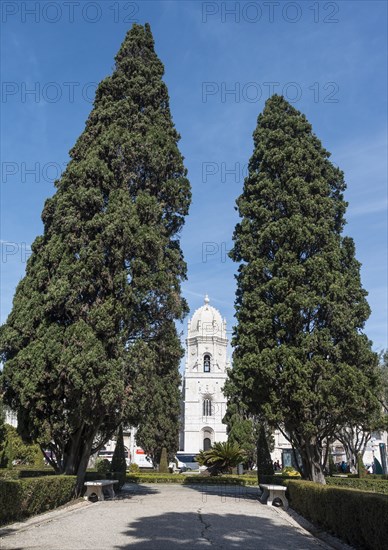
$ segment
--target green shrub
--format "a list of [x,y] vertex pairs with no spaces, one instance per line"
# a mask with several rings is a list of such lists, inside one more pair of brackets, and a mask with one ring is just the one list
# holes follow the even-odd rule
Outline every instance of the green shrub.
[[[368,473],[366,477],[368,478],[366,479],[378,479],[383,480],[381,479],[388,480],[388,474],[370,474]],[[348,474],[347,477],[350,478],[358,478],[358,474]]]
[[140,470],[139,466],[135,463],[131,463],[129,467],[129,472],[132,473],[140,473]]
[[284,477],[300,478],[301,476],[299,472],[291,466],[286,466],[288,467],[284,467],[281,472],[281,476]]
[[195,460],[202,466],[206,466],[211,475],[215,475],[217,476],[223,473],[231,473],[233,468],[244,462],[245,457],[245,453],[243,449],[241,449],[239,445],[230,441],[224,442],[215,442],[210,449],[204,451],[200,451],[198,455],[196,455]]
[[75,476],[55,476],[48,477],[14,480],[0,480],[0,524],[8,523],[14,521],[23,519],[29,516],[44,512],[66,503],[74,497]]
[[96,462],[96,469],[98,473],[102,474],[106,474],[110,472],[111,470],[111,464],[109,460],[107,459],[98,459]]
[[306,481],[286,481],[291,506],[299,513],[318,526],[323,528],[341,538],[347,543],[357,548],[363,548],[377,550],[382,550],[388,548],[388,495],[367,493],[363,491],[343,487],[322,485]]
[[364,478],[354,478],[330,477],[326,478],[326,482],[328,485],[335,486],[347,487],[369,492],[373,492],[388,495],[388,480],[382,479],[377,479],[368,476]]
[[1,455],[1,466],[4,467],[13,468],[13,461],[19,462],[24,465],[32,465],[36,468],[42,469],[44,466],[43,454],[38,444],[25,444],[14,426],[7,424],[5,426],[5,439],[1,447],[2,450]]
[[3,479],[19,479],[20,475],[20,473],[19,471],[15,469],[11,469],[3,467],[3,468],[0,469],[0,480]]

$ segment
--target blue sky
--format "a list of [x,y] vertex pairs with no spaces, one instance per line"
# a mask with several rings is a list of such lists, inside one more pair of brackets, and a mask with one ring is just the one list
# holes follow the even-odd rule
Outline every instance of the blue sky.
[[387,6],[384,1],[294,2],[214,2],[167,1],[116,2],[108,0],[104,2],[2,2],[2,76],[1,283],[1,322],[5,320],[11,308],[14,290],[24,271],[29,245],[42,230],[40,216],[45,199],[54,193],[53,179],[67,163],[69,150],[81,132],[91,108],[95,84],[112,72],[114,56],[133,20],[151,23],[157,52],[165,66],[165,80],[168,85],[174,122],[182,137],[180,148],[185,157],[193,192],[193,203],[182,236],[182,245],[188,265],[188,279],[182,286],[192,312],[202,304],[205,292],[232,327],[236,266],[226,257],[237,218],[233,203],[242,190],[245,167],[252,152],[252,135],[257,119],[271,90],[284,94],[297,108],[305,113],[323,144],[332,154],[332,160],[344,170],[348,187],[346,197],[349,202],[345,232],[355,239],[358,260],[362,261],[362,282],[368,292],[372,314],[365,329],[376,351],[387,347]]

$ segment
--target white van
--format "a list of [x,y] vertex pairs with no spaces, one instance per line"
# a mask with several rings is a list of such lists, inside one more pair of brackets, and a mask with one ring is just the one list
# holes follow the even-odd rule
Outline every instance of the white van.
[[131,463],[135,463],[136,464],[141,468],[153,468],[152,460],[148,457],[143,449],[139,447],[135,447],[133,456],[131,456]]

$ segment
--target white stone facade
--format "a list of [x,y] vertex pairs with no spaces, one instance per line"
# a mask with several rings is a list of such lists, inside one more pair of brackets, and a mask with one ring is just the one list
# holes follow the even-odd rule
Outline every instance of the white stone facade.
[[197,454],[200,450],[208,448],[215,442],[222,442],[227,440],[226,425],[221,423],[226,411],[226,400],[222,390],[227,377],[227,369],[230,365],[227,355],[228,340],[226,336],[226,320],[222,318],[220,312],[209,304],[209,299],[206,295],[204,305],[195,311],[193,317],[188,323],[188,331],[186,343],[186,363],[183,377],[182,398],[182,431],[180,448],[187,453]]

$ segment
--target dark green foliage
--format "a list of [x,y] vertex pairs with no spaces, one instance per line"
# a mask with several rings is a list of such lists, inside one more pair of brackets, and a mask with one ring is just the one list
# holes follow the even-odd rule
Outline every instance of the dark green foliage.
[[290,504],[292,508],[316,525],[336,535],[355,548],[375,550],[385,550],[388,546],[388,495],[372,494],[352,489],[329,486],[303,481],[287,481]]
[[244,450],[245,456],[245,460],[244,464],[249,470],[257,462],[257,424],[254,418],[248,414],[240,404],[229,401],[227,405],[227,411],[223,419],[223,421],[227,426],[228,441],[237,444],[240,448]]
[[[0,468],[6,467],[8,461],[6,453],[6,435],[5,414],[2,400],[0,398]],[[1,377],[0,382],[1,384]]]
[[18,413],[19,429],[24,438],[33,440],[54,453],[53,465],[60,473],[77,474],[80,491],[89,456],[111,438],[126,414],[135,390],[130,374],[132,356],[158,333],[161,324],[183,318],[188,307],[180,294],[180,284],[187,274],[178,237],[190,204],[190,188],[183,161],[177,145],[179,138],[171,117],[167,87],[162,80],[164,69],[154,50],[154,43],[150,27],[135,24],[128,33],[116,57],[113,74],[104,79],[97,88],[94,104],[83,132],[70,152],[71,159],[56,186],[56,194],[46,201],[42,215],[45,232],[34,241],[26,270],[26,275],[17,288],[11,313],[1,331],[0,347],[4,368],[5,401]]
[[54,476],[52,477],[46,477],[30,479],[12,480],[4,480],[0,479],[0,524],[8,523],[50,510],[66,503],[74,497],[76,478],[73,476]]
[[274,471],[273,464],[270,454],[266,435],[266,431],[264,425],[261,425],[259,429],[259,434],[257,444],[257,472],[259,480],[262,475],[274,475]]
[[161,453],[159,465],[159,473],[163,474],[168,473],[168,460],[167,451],[165,447],[163,447]]
[[117,436],[115,449],[113,454],[111,466],[111,472],[114,478],[119,480],[119,488],[121,488],[125,482],[125,477],[127,468],[126,461],[126,454],[124,446],[124,442],[122,425],[120,425]]
[[231,256],[239,265],[237,280],[236,309],[237,324],[233,340],[234,350],[233,367],[226,389],[227,395],[243,402],[250,414],[257,415],[284,429],[292,445],[301,455],[305,477],[324,483],[322,467],[322,449],[326,438],[331,438],[337,426],[358,424],[377,409],[378,382],[377,357],[371,350],[371,343],[362,330],[370,312],[360,280],[360,264],[355,258],[355,247],[351,238],[342,236],[346,203],[343,198],[345,187],[343,173],[328,160],[329,155],[313,132],[308,120],[282,97],[274,96],[267,101],[254,133],[254,151],[249,163],[249,171],[242,194],[237,201],[241,221],[236,226]]
[[111,467],[111,471],[114,472],[126,473],[127,466],[126,465],[126,450],[125,452],[123,433],[122,425],[120,425],[117,436],[115,448],[112,459]]
[[385,350],[385,352],[381,353],[380,358],[379,366],[381,374],[381,401],[384,413],[385,429],[388,430],[388,350]]
[[96,469],[98,473],[102,474],[106,474],[111,471],[111,464],[109,460],[107,459],[98,459],[96,462]]
[[382,475],[375,479],[369,474],[362,479],[356,478],[331,477],[325,478],[328,485],[340,486],[347,487],[370,492],[374,492],[382,494],[388,495],[388,479],[381,479]]
[[215,442],[209,450],[200,452],[196,457],[196,461],[202,466],[206,466],[211,475],[218,475],[224,473],[231,473],[233,467],[235,467],[239,464],[244,462],[245,456],[243,449],[240,448],[238,444],[229,441],[225,442]]
[[[3,404],[1,398],[0,401],[0,455],[5,445],[6,432],[5,427],[5,414]],[[1,383],[1,379],[0,377],[0,381]]]
[[132,405],[128,410],[128,424],[137,426],[136,441],[152,459],[154,466],[159,465],[162,448],[166,446],[168,457],[172,459],[179,447],[179,421],[181,392],[180,387],[181,377],[179,371],[180,362],[183,352],[174,322],[166,321],[160,325],[159,329],[153,340],[146,345],[138,346],[136,355],[134,352],[131,364],[131,376],[134,388],[133,392]]

